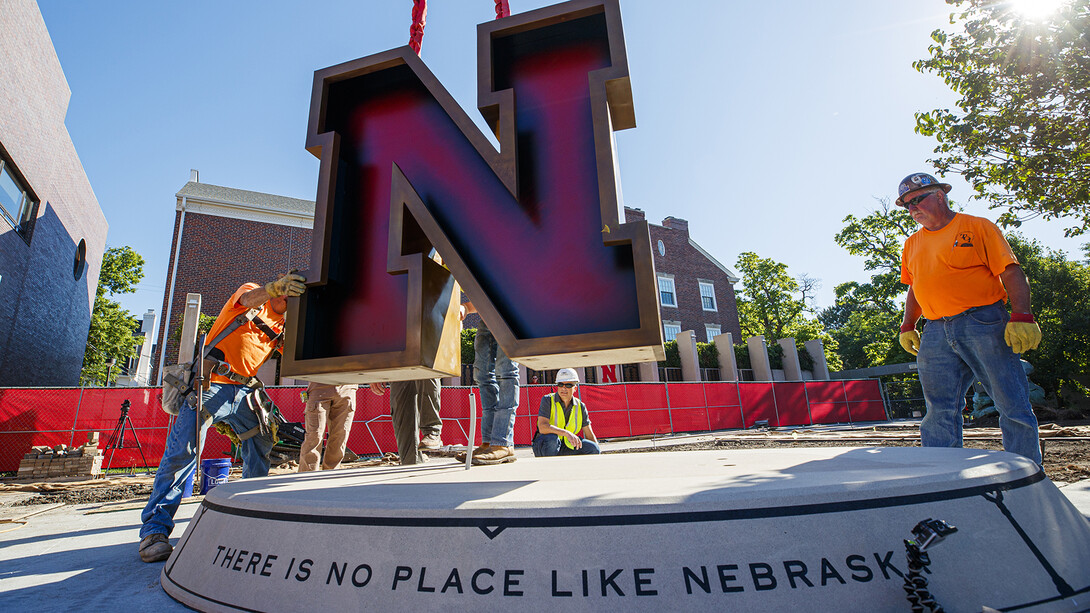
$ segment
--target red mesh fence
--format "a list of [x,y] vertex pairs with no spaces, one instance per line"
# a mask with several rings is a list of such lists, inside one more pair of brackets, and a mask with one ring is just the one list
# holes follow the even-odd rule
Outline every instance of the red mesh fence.
[[[878,380],[855,380],[851,381],[767,382],[707,382],[588,384],[579,386],[579,396],[588,407],[596,435],[605,438],[744,428],[766,420],[771,427],[887,420],[887,412]],[[0,388],[0,471],[16,471],[23,455],[36,445],[82,445],[90,432],[100,432],[100,446],[105,453],[104,467],[125,468],[159,464],[171,420],[161,409],[159,388]],[[389,393],[378,397],[365,386],[357,392],[356,411],[347,447],[365,457],[397,450],[389,412]],[[442,437],[445,444],[466,445],[469,431],[469,395],[477,390],[469,387],[446,387],[441,390]],[[528,445],[532,439],[541,398],[554,390],[550,385],[522,386],[515,430],[515,444]],[[266,389],[288,421],[303,422],[303,404],[299,387],[278,387]],[[202,458],[224,457],[230,454],[230,440],[210,429]],[[477,395],[474,443],[480,444],[480,403]],[[120,428],[124,430],[124,445],[115,449],[105,449],[117,440]],[[121,421],[122,402],[129,401],[128,422]]]

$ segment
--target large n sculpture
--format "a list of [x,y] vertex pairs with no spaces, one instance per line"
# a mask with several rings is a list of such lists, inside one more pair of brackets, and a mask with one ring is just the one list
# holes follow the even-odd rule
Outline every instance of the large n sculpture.
[[[457,375],[459,360],[457,279],[510,358],[537,369],[664,359],[647,222],[618,223],[619,191],[612,131],[635,127],[625,48],[617,0],[577,0],[478,26],[478,105],[500,144],[498,152],[409,47],[398,48],[316,72],[306,148],[322,160],[307,293],[290,306],[283,373],[297,378],[341,383],[412,379]],[[443,266],[432,259],[433,250],[442,257]]]

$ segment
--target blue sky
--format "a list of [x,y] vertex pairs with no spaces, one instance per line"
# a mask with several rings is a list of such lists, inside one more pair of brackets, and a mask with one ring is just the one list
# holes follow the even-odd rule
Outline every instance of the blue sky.
[[[868,278],[860,259],[849,255],[832,241],[847,214],[865,215],[876,206],[875,197],[894,197],[898,180],[911,172],[925,169],[934,140],[914,134],[914,112],[953,106],[955,97],[936,76],[916,73],[910,63],[926,56],[932,30],[948,26],[949,8],[942,0],[903,2],[844,0],[835,3],[620,0],[638,127],[616,134],[624,204],[643,209],[654,224],[668,215],[688,219],[692,238],[730,269],[744,250],[788,264],[790,273],[821,279],[817,306],[830,306],[837,283]],[[162,308],[177,192],[197,168],[202,182],[313,200],[319,163],[303,149],[314,70],[406,44],[412,0],[221,1],[193,0],[183,2],[38,0],[72,92],[66,124],[109,224],[108,246],[131,246],[146,259],[145,278],[136,293],[120,297],[123,306],[135,314]],[[476,24],[493,18],[493,0],[431,0],[421,57],[486,133],[476,108]],[[1077,257],[1082,239],[1063,239],[1063,223],[1032,220],[1020,231]],[[967,202],[969,187],[954,175],[952,197],[973,214],[997,218],[982,202]],[[515,14],[548,5],[550,1],[509,0]]]

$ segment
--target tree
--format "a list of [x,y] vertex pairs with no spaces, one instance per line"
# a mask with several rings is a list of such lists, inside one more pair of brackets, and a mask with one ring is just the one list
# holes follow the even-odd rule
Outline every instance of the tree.
[[[746,252],[739,255],[736,265],[742,276],[743,288],[737,296],[737,306],[743,338],[762,334],[769,341],[792,337],[799,343],[820,338],[824,344],[827,364],[831,370],[838,370],[841,365],[836,340],[827,333],[820,322],[806,316],[808,310],[804,300],[803,288],[798,280],[787,273],[787,266],[770,259],[762,258],[751,252]],[[818,280],[802,275],[810,291]]]
[[741,274],[744,286],[738,297],[737,302],[741,328],[743,337],[762,335],[772,340],[788,337],[787,330],[801,322],[806,308],[804,302],[793,295],[800,292],[798,281],[787,273],[787,266],[770,259],[762,258],[751,252],[746,252],[739,255],[736,266]]
[[[196,331],[198,338],[201,333],[207,333],[211,330],[217,318],[200,312]],[[180,344],[182,333],[183,325],[179,324],[174,328],[169,337],[170,340]]]
[[994,0],[946,0],[960,11],[951,15],[951,23],[964,25],[964,34],[933,31],[929,57],[912,64],[919,72],[938,74],[960,97],[956,110],[940,109],[916,114],[916,132],[937,138],[936,158],[930,160],[941,174],[959,171],[973,186],[976,198],[988,202],[991,208],[1007,208],[998,219],[1003,225],[1016,226],[1029,217],[1066,218],[1076,224],[1065,231],[1072,237],[1090,229],[1090,34],[1090,0],[1067,0],[1050,16],[1037,22],[1024,19],[1013,3]]
[[905,209],[890,206],[888,199],[878,199],[879,208],[861,219],[849,214],[844,220],[845,228],[835,236],[835,241],[853,255],[864,257],[864,269],[875,272],[868,283],[850,282],[836,286],[836,304],[822,311],[818,319],[836,340],[846,368],[862,368],[910,361],[914,359],[898,344],[896,331],[899,327],[903,312],[903,296],[908,289],[900,281],[901,254],[904,240],[916,230],[916,224]]
[[[106,385],[107,368],[106,361],[112,357],[119,366],[136,353],[136,341],[133,334],[138,325],[135,318],[117,302],[106,297],[107,293],[111,295],[133,293],[136,285],[143,279],[144,258],[127,246],[109,249],[104,253],[90,325],[81,376],[81,382]],[[115,381],[120,369],[116,364],[109,376]]]
[[1090,368],[1090,303],[1085,299],[1090,293],[1090,266],[1079,262],[1068,261],[1062,252],[1044,248],[1036,240],[1028,240],[1017,234],[1010,234],[1008,240],[1030,282],[1034,315],[1042,330],[1042,343],[1023,357],[1036,367],[1031,376],[1061,408],[1073,394],[1084,397],[1087,393],[1085,374]]

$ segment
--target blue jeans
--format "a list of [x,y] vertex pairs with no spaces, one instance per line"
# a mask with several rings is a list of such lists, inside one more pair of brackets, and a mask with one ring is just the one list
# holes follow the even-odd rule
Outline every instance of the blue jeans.
[[477,330],[474,343],[475,354],[474,371],[476,382],[480,390],[482,410],[481,432],[482,442],[495,446],[513,446],[515,415],[518,404],[519,384],[518,364],[511,361],[499,346],[494,337],[482,321]]
[[533,452],[536,457],[547,457],[569,455],[589,455],[601,453],[598,443],[586,439],[582,439],[582,445],[580,449],[571,449],[564,445],[559,436],[553,433],[539,434],[534,439],[532,443]]
[[[169,433],[164,453],[154,479],[152,492],[141,517],[140,539],[155,533],[170,534],[174,526],[174,516],[180,504],[183,488],[196,469],[195,431],[197,420],[196,411],[187,406],[179,412]],[[212,419],[202,424],[202,441],[211,423],[225,422],[237,433],[245,432],[258,425],[257,417],[243,403],[244,398],[252,389],[239,385],[212,383],[202,397],[203,409],[212,415]],[[243,478],[267,476],[270,464],[269,456],[273,443],[258,434],[242,442]]]
[[970,309],[960,314],[927,322],[921,336],[921,346],[917,358],[918,370],[928,412],[921,423],[922,444],[926,447],[962,447],[962,414],[967,390],[975,379],[980,382],[1000,413],[999,421],[1005,450],[1025,456],[1040,465],[1042,461],[1038,435],[1038,424],[1028,398],[1028,383],[1019,358],[1004,341],[1004,332],[1009,316],[1001,303]]

